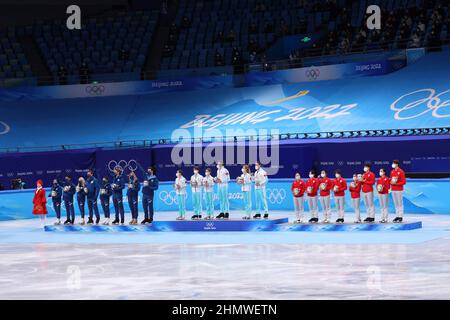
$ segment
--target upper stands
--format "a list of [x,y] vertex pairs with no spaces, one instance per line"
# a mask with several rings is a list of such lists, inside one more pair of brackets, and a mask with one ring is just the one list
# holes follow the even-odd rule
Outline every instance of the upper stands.
[[[275,66],[274,60],[282,59],[283,63],[276,63],[276,69],[303,65],[309,57],[350,54],[378,50],[390,50],[419,47],[429,47],[438,48],[450,42],[450,2],[442,0],[379,0],[375,1],[325,0],[207,0],[199,1],[179,0],[177,6],[173,6],[173,19],[164,23],[170,29],[165,36],[165,45],[161,46],[160,77],[170,71],[182,70],[187,74],[189,69],[218,68],[216,74],[233,72],[233,65],[236,72],[249,70],[242,65],[257,64],[266,67]],[[144,64],[148,56],[153,36],[157,31],[160,10],[148,11],[125,11],[84,18],[82,31],[70,31],[66,29],[64,21],[38,21],[26,27],[12,27],[0,31],[0,80],[7,78],[18,78],[34,76],[16,35],[32,36],[55,83],[87,83],[95,75],[95,80],[106,81],[112,78],[101,78],[100,74],[115,74],[114,81],[122,80],[139,79],[139,74],[156,70],[146,70]],[[378,4],[382,9],[382,30],[368,31],[365,25],[367,15],[365,11],[369,4]],[[280,39],[295,36],[306,36],[314,40],[301,44],[295,37],[288,53],[271,50]],[[131,79],[122,76],[133,73]]]
[[0,79],[9,78],[18,78],[31,77],[32,75],[31,68],[29,64],[21,46],[17,39],[16,29],[12,27],[5,30],[0,30]]

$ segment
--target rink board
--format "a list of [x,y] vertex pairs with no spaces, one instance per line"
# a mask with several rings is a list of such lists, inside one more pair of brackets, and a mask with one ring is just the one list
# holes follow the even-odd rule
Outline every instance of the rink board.
[[142,232],[165,231],[209,231],[207,232],[216,231],[271,231],[275,230],[275,225],[288,222],[288,218],[279,218],[277,219],[245,220],[199,220],[169,221],[155,221],[150,225],[111,225],[107,226],[101,225],[91,225],[87,226],[75,225],[61,225],[57,226],[51,225],[44,226],[45,231],[50,232]]
[[323,232],[342,231],[346,232],[359,231],[394,231],[411,230],[418,229],[422,228],[422,221],[414,221],[416,222],[392,223],[363,223],[357,224],[353,223],[335,224],[336,223],[324,224],[319,223],[317,224],[295,224],[283,225],[275,226],[275,231],[288,231],[311,232]]
[[177,232],[194,231],[198,232],[231,231],[247,231],[251,232],[262,231],[301,232],[334,232],[371,231],[399,231],[419,229],[422,228],[422,222],[418,221],[414,222],[394,223],[380,224],[382,223],[354,224],[288,224],[288,218],[279,218],[281,219],[258,220],[221,220],[179,221],[154,221],[152,225],[111,225],[107,226],[101,225],[68,225],[59,225],[61,226],[48,225],[43,228],[47,232],[85,232],[89,233],[104,232]]

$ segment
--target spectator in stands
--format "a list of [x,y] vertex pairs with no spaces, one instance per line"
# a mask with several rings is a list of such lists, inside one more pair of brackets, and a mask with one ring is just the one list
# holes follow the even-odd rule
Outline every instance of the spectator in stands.
[[418,34],[416,33],[418,32],[414,32],[414,33],[411,38],[411,41],[409,46],[415,48],[421,47],[420,46],[420,38]]
[[272,21],[268,20],[266,20],[264,24],[264,32],[267,33],[272,33],[274,31],[274,27]]
[[225,64],[222,56],[218,50],[216,50],[215,55],[215,66],[224,66]]
[[186,16],[185,15],[182,19],[181,27],[182,26],[184,28],[190,28],[191,24],[191,23],[190,19]]
[[216,40],[217,42],[222,43],[224,42],[225,38],[223,31],[219,31],[218,36],[217,34]]
[[124,61],[128,60],[129,56],[129,52],[125,48],[121,48],[123,49],[120,49],[119,55],[119,59],[123,61]]
[[236,34],[234,30],[232,29],[231,29],[228,34],[227,37],[227,41],[229,42],[233,42],[235,40],[236,36]]
[[249,34],[254,34],[258,32],[258,28],[256,23],[254,22],[252,22],[249,27]]
[[167,44],[164,46],[163,53],[163,57],[168,57],[172,56],[173,52],[172,48]]
[[177,23],[172,23],[169,30],[170,34],[175,35],[179,34],[178,33],[178,28],[176,24]]
[[83,62],[80,67],[79,69],[79,73],[80,83],[82,84],[86,84],[90,82],[90,72],[89,68],[85,62]]
[[58,73],[58,78],[60,86],[61,85],[66,85],[67,83],[67,71],[64,66],[60,66],[57,75]]

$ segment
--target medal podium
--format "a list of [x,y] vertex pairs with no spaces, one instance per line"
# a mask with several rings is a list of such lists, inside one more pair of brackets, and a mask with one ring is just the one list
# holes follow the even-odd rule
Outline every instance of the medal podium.
[[46,225],[43,229],[47,232],[64,232],[97,233],[124,232],[213,232],[242,231],[253,232],[266,231],[289,232],[342,232],[365,231],[396,231],[420,229],[422,225],[421,221],[398,223],[363,223],[359,224],[349,223],[338,224],[334,223],[322,224],[324,223],[310,224],[305,223],[299,224],[288,223],[288,218],[276,218],[274,219],[256,219],[246,220],[240,219],[218,220],[177,220],[155,221],[150,225],[76,225]]

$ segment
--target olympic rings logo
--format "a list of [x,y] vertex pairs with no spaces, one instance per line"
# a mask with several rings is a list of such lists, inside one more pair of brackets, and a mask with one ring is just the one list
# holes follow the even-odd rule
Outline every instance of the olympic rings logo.
[[107,164],[108,169],[110,172],[114,172],[114,169],[117,167],[121,169],[122,172],[126,167],[132,171],[136,171],[138,167],[137,161],[133,159],[132,159],[128,161],[124,160],[121,160],[117,161],[113,160],[109,161],[108,166]]
[[268,199],[271,204],[282,204],[284,200],[286,197],[286,191],[283,189],[279,189],[276,188],[272,189],[267,189]]
[[105,91],[105,87],[102,85],[95,85],[91,86],[87,86],[85,89],[85,92],[92,95],[99,95],[101,94]]
[[167,205],[179,204],[178,203],[177,196],[175,191],[171,191],[169,192],[164,190],[159,193],[159,199],[165,203]]
[[210,228],[214,227],[214,222],[206,222],[206,227]]
[[315,80],[319,78],[320,74],[320,70],[318,69],[309,69],[305,71],[305,73],[306,77],[310,80]]
[[2,121],[0,121],[0,135],[2,135],[7,134],[10,130],[10,126],[4,122]]

